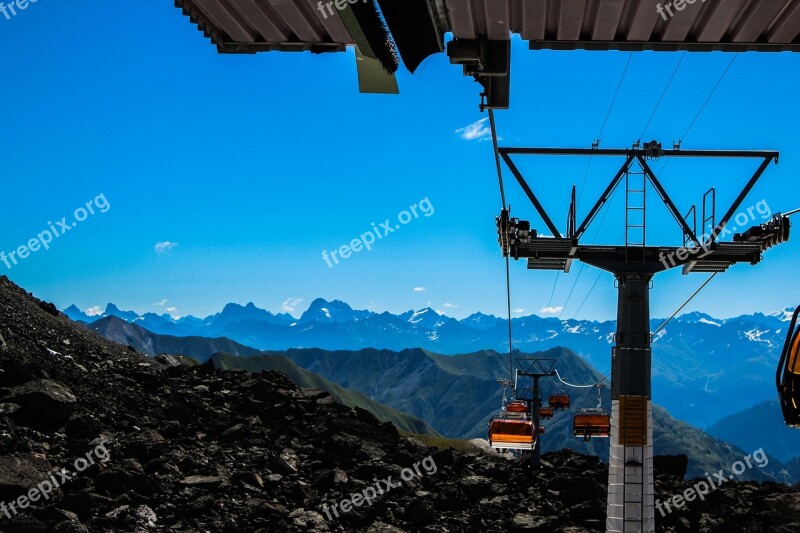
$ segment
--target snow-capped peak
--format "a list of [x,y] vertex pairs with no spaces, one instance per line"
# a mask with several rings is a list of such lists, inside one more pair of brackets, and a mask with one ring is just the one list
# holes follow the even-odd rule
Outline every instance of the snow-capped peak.
[[790,322],[795,311],[795,308],[785,308],[784,310],[769,313],[768,312],[766,316],[774,317],[778,318],[781,322]]

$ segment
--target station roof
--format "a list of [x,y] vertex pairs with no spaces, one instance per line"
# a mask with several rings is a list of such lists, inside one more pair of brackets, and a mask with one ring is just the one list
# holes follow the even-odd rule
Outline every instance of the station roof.
[[531,49],[663,51],[800,51],[800,0],[185,0],[175,0],[175,4],[222,53],[252,53],[270,51],[342,52],[349,46],[356,47],[359,78],[363,92],[397,92],[394,74],[401,61],[412,73],[428,56],[445,51],[445,34],[451,33],[455,41],[508,42],[514,34],[529,42]]
[[448,23],[456,37],[473,38],[479,34],[486,34],[491,39],[502,39],[513,33],[530,42],[533,49],[547,48],[562,49],[684,50],[722,50],[733,51],[756,50],[800,50],[800,2],[792,0],[696,0],[691,2],[672,0],[551,0],[537,1],[515,0],[445,0]]
[[324,16],[317,8],[315,0],[176,0],[176,4],[219,50],[226,53],[250,53],[264,51],[343,51],[346,45],[353,45],[354,41],[338,16]]
[[[428,8],[415,21],[421,26],[435,26],[441,35],[451,31],[456,38],[474,38],[483,34],[494,40],[509,39],[512,34],[518,34],[534,48],[576,49],[675,50],[800,50],[800,0],[696,0],[691,4],[684,0],[471,0],[377,0],[382,10],[392,9],[393,4],[426,4]],[[332,5],[333,16],[319,0],[175,0],[177,4],[222,52],[241,53],[275,50],[284,51],[340,51],[355,42],[339,16],[342,11]],[[350,0],[351,4],[365,0]]]

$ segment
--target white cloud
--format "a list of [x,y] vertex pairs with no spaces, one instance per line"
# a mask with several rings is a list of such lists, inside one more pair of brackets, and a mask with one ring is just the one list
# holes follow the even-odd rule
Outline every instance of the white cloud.
[[546,315],[550,314],[551,315],[559,314],[565,308],[562,306],[560,307],[545,307],[540,310],[540,313]]
[[167,241],[162,241],[164,242],[159,242],[155,244],[155,249],[156,253],[161,254],[174,248],[178,246],[178,243]]
[[178,313],[178,308],[174,306],[166,307],[168,303],[168,299],[162,299],[162,300],[153,304],[153,306],[163,308],[163,311],[171,316],[176,320],[180,319],[182,317]]
[[424,287],[418,286],[413,289],[414,292],[426,292],[427,289]]
[[282,308],[285,312],[290,313],[294,312],[296,308],[303,300],[302,298],[289,298],[282,303]]
[[491,129],[485,125],[488,118],[483,118],[463,128],[457,129],[455,133],[459,134],[461,139],[469,141],[478,140],[488,140],[491,135]]
[[515,314],[521,314],[525,312],[525,308],[517,308],[519,309],[514,309],[512,312]]
[[96,307],[92,307],[85,310],[85,314],[90,317],[99,316],[103,314],[103,309],[99,306],[94,306]]
[[443,308],[450,309],[454,309],[460,307],[456,304],[448,303],[443,304]]

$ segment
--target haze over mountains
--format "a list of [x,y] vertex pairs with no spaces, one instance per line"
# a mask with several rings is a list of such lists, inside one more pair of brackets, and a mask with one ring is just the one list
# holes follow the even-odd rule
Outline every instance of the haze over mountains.
[[[343,404],[365,408],[381,419],[416,433],[437,432],[446,437],[466,439],[485,438],[488,419],[496,414],[501,404],[502,390],[497,383],[498,378],[508,378],[508,355],[485,351],[464,355],[441,355],[417,348],[400,351],[368,349],[357,351],[329,351],[317,349],[259,352],[227,339],[194,337],[178,337],[159,335],[116,317],[106,317],[89,326],[108,339],[152,356],[161,352],[180,353],[200,361],[207,361],[220,369],[235,369],[258,373],[267,370],[276,370],[286,373],[296,384],[326,389]],[[721,464],[734,462],[751,450],[736,448],[672,417],[664,408],[656,406],[654,436],[657,454],[685,454],[689,457],[688,476],[699,476]],[[543,450],[554,451],[564,448],[605,457],[608,453],[608,441],[595,438],[587,443],[572,436],[572,415],[582,408],[595,407],[598,401],[596,389],[570,389],[573,410],[557,413],[553,420],[547,422]],[[532,356],[558,359],[559,372],[573,383],[591,384],[604,376],[581,357],[564,348],[554,348]],[[796,479],[784,472],[788,468],[772,458],[768,468],[746,473],[752,479],[786,481]],[[543,398],[560,389],[559,383],[544,381]],[[610,406],[610,392],[605,388],[602,393],[603,405]],[[237,354],[216,352],[220,346],[228,346]],[[517,358],[530,356],[516,353]]]
[[[295,348],[314,348],[355,351],[370,348],[399,351],[417,348],[448,355],[478,352],[484,350],[507,351],[507,320],[479,313],[462,320],[453,319],[428,308],[398,315],[353,309],[344,302],[316,299],[299,318],[286,314],[274,314],[253,305],[228,304],[221,312],[201,319],[189,316],[176,319],[167,314],[137,314],[109,304],[102,315],[90,317],[72,305],[64,311],[73,320],[98,324],[101,329],[123,329],[120,324],[107,324],[109,317],[116,317],[157,334],[173,336],[165,347],[153,351],[186,352],[186,346],[202,337],[219,339],[213,347],[204,342],[206,359],[217,352],[248,356],[263,350],[285,350]],[[653,400],[666,407],[674,417],[700,427],[708,427],[724,417],[751,406],[774,398],[774,374],[789,317],[789,309],[768,316],[760,313],[722,320],[700,313],[690,313],[674,319],[655,337],[653,347]],[[610,352],[616,325],[614,321],[562,320],[531,315],[512,320],[516,350],[533,352],[564,346],[579,354],[601,373],[609,372]],[[656,330],[663,320],[652,319],[652,329]],[[226,339],[236,341],[240,346],[233,346]]]

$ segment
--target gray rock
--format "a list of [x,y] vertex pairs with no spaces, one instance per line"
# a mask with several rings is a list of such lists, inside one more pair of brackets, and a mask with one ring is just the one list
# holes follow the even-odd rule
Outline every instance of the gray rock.
[[6,456],[0,458],[0,498],[4,501],[8,501],[26,493],[43,481],[49,478],[48,471],[49,465],[41,461],[35,462],[25,459]]
[[41,429],[49,429],[61,427],[66,423],[73,411],[77,402],[75,395],[65,386],[50,380],[42,379],[29,382],[14,388],[10,392],[3,400],[19,405],[21,409],[14,414],[15,421],[20,425]]
[[392,525],[387,524],[380,521],[376,521],[367,529],[367,533],[405,533],[405,530],[399,528]]
[[219,476],[207,476],[195,475],[184,478],[181,482],[181,484],[191,486],[217,486],[223,483],[224,479]]

